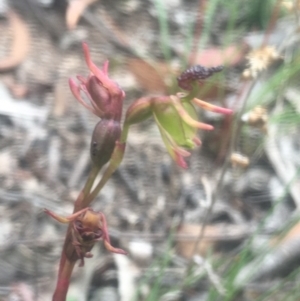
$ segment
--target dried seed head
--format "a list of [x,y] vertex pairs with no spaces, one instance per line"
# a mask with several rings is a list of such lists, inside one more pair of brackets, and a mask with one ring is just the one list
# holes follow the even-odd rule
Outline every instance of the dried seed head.
[[257,77],[258,74],[269,67],[273,62],[280,59],[281,57],[277,51],[273,46],[265,46],[257,49],[252,50],[247,57],[248,63],[248,68],[244,70],[243,75],[244,79],[249,79]]
[[250,161],[248,157],[238,153],[233,153],[230,158],[231,163],[233,167],[237,167],[238,166],[244,168],[248,167],[250,163]]
[[242,116],[242,121],[252,126],[253,126],[260,128],[267,124],[268,118],[268,113],[265,107],[257,106],[254,108],[249,112],[248,112]]

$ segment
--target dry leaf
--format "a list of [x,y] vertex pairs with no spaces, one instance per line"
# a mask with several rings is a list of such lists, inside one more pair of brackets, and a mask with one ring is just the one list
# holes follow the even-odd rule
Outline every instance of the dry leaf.
[[279,237],[272,240],[273,245],[274,244],[278,243],[279,245],[283,245],[292,241],[300,238],[300,222],[297,222],[284,236],[284,237],[279,236]]
[[11,76],[7,76],[9,77],[3,78],[3,81],[6,86],[9,90],[13,97],[17,99],[21,99],[28,95],[29,92],[28,87],[15,81],[15,79]]
[[75,29],[80,18],[86,8],[93,3],[97,1],[98,0],[71,0],[73,1],[69,1],[69,4],[66,11],[66,22],[68,29],[73,30],[71,29]]
[[249,226],[245,225],[231,225],[223,224],[207,225],[205,228],[204,234],[202,239],[198,245],[196,252],[194,253],[195,246],[197,242],[199,235],[201,231],[202,225],[194,224],[182,224],[177,233],[177,243],[176,247],[180,255],[188,259],[192,257],[193,255],[198,254],[202,256],[205,256],[209,250],[214,248],[216,244],[220,242],[237,241],[241,240],[248,236],[252,231]]
[[9,11],[7,15],[9,20],[12,31],[14,36],[10,54],[7,57],[0,59],[0,71],[5,71],[13,68],[17,66],[24,60],[27,55],[29,51],[30,43],[30,35],[28,27],[26,23],[21,19],[19,15],[12,11]]
[[243,155],[239,153],[232,153],[230,159],[231,163],[233,167],[239,167],[237,166],[244,168],[248,167],[250,163],[250,159],[246,156]]
[[[205,256],[210,249],[213,248],[215,241],[209,240],[205,238],[202,239],[200,243],[199,243],[196,251],[195,254],[194,254],[195,246],[197,242],[197,238],[200,232],[202,227],[201,225],[191,224],[183,224],[180,228],[178,232],[178,234],[190,236],[191,235],[195,236],[195,238],[190,240],[191,241],[185,241],[187,240],[181,241],[179,240],[177,243],[177,250],[180,255],[186,258],[190,259],[193,255],[197,254],[202,255],[200,256]],[[204,236],[208,234],[212,234],[215,230],[210,227],[212,226],[206,226]]]
[[55,84],[54,91],[54,101],[53,112],[54,116],[59,117],[63,116],[65,114],[67,103],[66,105],[66,100],[68,97],[68,91],[66,85],[66,81],[64,78],[64,81],[59,81]]
[[155,92],[166,93],[167,88],[164,79],[167,74],[169,70],[166,64],[163,63],[157,64],[154,66],[143,60],[134,58],[128,60],[128,65],[129,69],[133,74],[138,82],[143,88],[149,92]]
[[206,67],[210,67],[222,65],[231,66],[237,65],[239,63],[245,58],[245,54],[248,50],[248,47],[245,43],[240,46],[236,45],[231,45],[224,49],[214,47],[202,50],[195,56],[193,53],[190,60],[191,64],[198,64],[202,65]]

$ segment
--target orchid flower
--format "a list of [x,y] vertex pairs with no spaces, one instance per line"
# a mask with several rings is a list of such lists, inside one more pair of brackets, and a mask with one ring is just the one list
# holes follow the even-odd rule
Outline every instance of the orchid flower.
[[[67,249],[66,255],[68,259],[72,262],[76,261],[77,259],[81,260],[80,266],[84,266],[84,258],[89,258],[93,256],[91,251],[95,243],[96,242],[102,239],[107,250],[113,253],[123,254],[127,254],[124,250],[115,248],[111,246],[108,232],[107,227],[106,218],[102,212],[96,212],[90,208],[87,207],[67,217],[60,216],[49,210],[45,209],[45,213],[61,223],[72,223],[71,232],[71,242],[74,247],[74,249],[72,248]],[[75,249],[75,253],[73,250]]]
[[190,155],[189,149],[191,149],[202,144],[197,135],[198,129],[209,130],[213,130],[213,126],[199,122],[195,106],[211,111],[223,114],[231,114],[232,110],[216,106],[194,97],[195,91],[198,87],[198,82],[210,76],[214,73],[222,70],[222,67],[207,68],[200,66],[195,66],[182,73],[178,80],[179,86],[191,92],[187,93],[178,93],[175,95],[166,96],[144,97],[139,99],[132,104],[129,108],[126,115],[125,124],[130,125],[141,121],[153,116],[158,127],[167,150],[174,161],[183,168],[188,168],[184,158]]
[[[83,43],[84,54],[86,63],[90,71],[90,75],[86,78],[82,76],[77,76],[79,83],[76,83],[74,79],[70,78],[69,81],[69,85],[72,92],[76,99],[85,107],[97,116],[103,119],[112,119],[120,122],[122,112],[123,100],[125,96],[125,92],[120,88],[118,84],[111,80],[108,76],[109,61],[104,62],[102,69],[98,68],[93,62],[91,58],[89,49],[86,43]],[[83,97],[81,91],[85,95],[86,101]]]

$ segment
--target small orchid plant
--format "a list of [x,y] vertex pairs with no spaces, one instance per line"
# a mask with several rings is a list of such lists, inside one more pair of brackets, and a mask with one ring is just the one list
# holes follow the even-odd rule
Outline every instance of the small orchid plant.
[[[101,212],[96,212],[89,206],[120,164],[124,155],[128,133],[130,126],[152,117],[157,125],[166,148],[173,160],[182,168],[187,168],[185,157],[190,155],[189,150],[201,144],[200,140],[197,136],[198,129],[213,130],[213,126],[198,121],[195,106],[222,114],[232,114],[231,110],[215,106],[196,98],[200,88],[199,83],[213,74],[222,70],[221,66],[210,68],[199,66],[192,67],[181,74],[178,78],[178,85],[187,92],[180,92],[175,95],[159,96],[147,96],[134,101],[127,110],[125,120],[122,127],[121,118],[125,93],[118,84],[111,80],[108,75],[109,61],[104,63],[102,69],[98,68],[92,61],[87,43],[83,43],[83,49],[86,63],[90,71],[88,78],[77,76],[77,81],[71,78],[68,83],[75,98],[87,109],[101,119],[96,125],[92,137],[90,151],[92,167],[85,185],[75,202],[73,214],[67,217],[61,217],[45,208],[45,212],[50,216],[60,222],[69,224],[60,261],[57,285],[53,297],[52,301],[65,301],[72,272],[76,262],[80,259],[80,266],[84,266],[84,258],[92,257],[91,251],[96,241],[102,240],[107,250],[114,253],[126,254],[125,250],[114,248],[110,242],[105,215]],[[106,163],[108,164],[99,182],[94,186],[97,176]]]

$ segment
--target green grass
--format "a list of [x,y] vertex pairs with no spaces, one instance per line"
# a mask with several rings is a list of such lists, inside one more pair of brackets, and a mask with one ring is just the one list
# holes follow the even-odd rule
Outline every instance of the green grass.
[[[270,21],[274,5],[278,2],[274,0],[264,0],[245,1],[245,13],[243,21],[239,20],[239,9],[241,9],[241,1],[232,1],[210,0],[207,4],[201,34],[198,45],[198,52],[207,47],[210,36],[210,30],[213,24],[218,9],[225,9],[231,17],[225,28],[221,47],[225,47],[235,41],[235,36],[231,33],[234,31],[240,35],[246,34],[246,30],[257,28],[266,29]],[[269,246],[262,247],[259,256],[252,254],[251,243],[262,230],[264,225],[274,209],[285,197],[289,190],[288,184],[283,194],[265,216],[258,226],[254,234],[244,242],[242,250],[235,254],[230,254],[225,257],[211,255],[207,259],[211,264],[213,269],[217,274],[226,291],[226,295],[222,296],[212,284],[207,285],[207,301],[228,301],[243,300],[242,294],[243,287],[238,287],[235,283],[237,276],[244,267],[255,260],[262,262],[270,250]],[[300,73],[300,65],[298,61],[299,53],[294,53],[295,59],[289,63],[283,62],[277,67],[264,72],[260,78],[261,84],[259,88],[249,94],[246,105],[246,112],[259,105],[272,109],[281,101],[285,90],[291,81],[295,81]],[[151,282],[151,288],[149,294],[144,300],[150,301],[159,300],[166,291],[161,285],[161,280],[166,269],[170,267],[170,263],[173,253],[170,239],[167,244],[165,254],[155,260],[142,280],[132,301],[139,300],[141,286],[148,283],[153,275],[152,270],[157,270],[155,282]],[[286,277],[281,279],[277,284],[259,295],[256,300],[287,300],[294,301],[300,299],[300,289],[297,283],[299,275],[299,267]],[[157,12],[160,31],[160,41],[161,51],[167,63],[171,61],[171,49],[172,37],[170,33],[168,10],[164,1],[156,0],[155,5]],[[300,123],[300,117],[293,105],[284,103],[282,112],[271,115],[268,122],[279,125],[287,131],[296,130]],[[195,267],[184,278],[180,287],[169,288],[169,291],[191,291],[201,282],[209,283],[209,276],[204,272],[195,274]],[[185,51],[181,59],[182,67],[186,67],[195,39],[195,28],[198,20],[189,20],[183,32],[187,34],[184,38]],[[246,138],[249,127],[246,123],[242,127],[241,132]],[[220,83],[224,82],[226,73],[224,72],[215,78]],[[281,232],[286,233],[298,219],[287,225]],[[257,144],[257,149],[262,150],[263,140]],[[300,171],[299,169],[292,182],[299,177]],[[290,287],[285,293],[286,286]],[[283,294],[282,299],[279,293]]]

